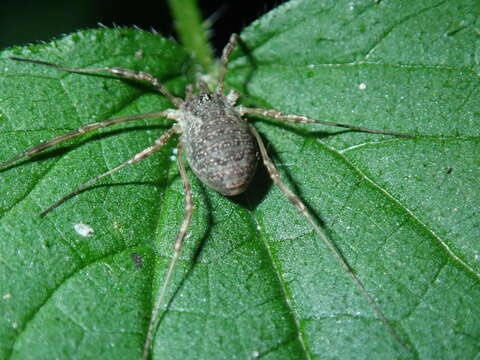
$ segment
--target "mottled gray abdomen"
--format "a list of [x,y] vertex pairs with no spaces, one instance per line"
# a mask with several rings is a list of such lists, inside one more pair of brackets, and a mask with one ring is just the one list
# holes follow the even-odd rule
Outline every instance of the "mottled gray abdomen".
[[254,175],[257,167],[258,153],[256,141],[249,129],[248,125],[228,102],[225,96],[211,93],[203,93],[194,96],[183,104],[181,110],[185,110],[182,139],[186,149],[189,165],[202,182],[219,192],[229,196],[239,194],[245,191]]

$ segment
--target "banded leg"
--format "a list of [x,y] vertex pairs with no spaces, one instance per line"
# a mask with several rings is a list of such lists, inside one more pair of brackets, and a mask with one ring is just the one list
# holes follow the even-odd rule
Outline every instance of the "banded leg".
[[84,69],[67,67],[45,61],[28,59],[13,56],[9,58],[18,61],[26,62],[43,65],[55,68],[59,70],[75,73],[80,73],[91,74],[101,72],[108,72],[119,77],[132,80],[149,82],[153,86],[163,95],[169,99],[175,106],[179,107],[183,102],[183,100],[174,96],[159,80],[149,73],[116,67],[109,67],[87,68]]
[[70,132],[59,135],[37,145],[17,155],[10,159],[0,163],[0,169],[9,165],[25,157],[31,157],[38,153],[47,149],[57,144],[85,134],[100,128],[104,128],[113,125],[136,120],[163,117],[170,117],[168,110],[163,112],[157,112],[121,117],[110,119],[104,121],[87,124],[77,129]]
[[238,35],[234,33],[230,37],[229,41],[223,50],[222,56],[220,61],[220,65],[218,81],[216,92],[218,94],[224,94],[224,81],[227,70],[228,63],[230,55],[236,46],[238,41]]
[[152,346],[153,339],[158,323],[160,308],[163,303],[167,287],[170,281],[173,271],[178,259],[183,246],[184,239],[186,235],[194,209],[194,205],[192,195],[191,186],[187,176],[185,165],[183,158],[183,146],[181,142],[179,142],[178,147],[177,159],[185,194],[185,213],[184,218],[178,233],[174,248],[174,254],[172,258],[161,288],[153,308],[145,342],[143,352],[143,359],[147,360]]
[[251,108],[245,107],[240,105],[235,108],[240,112],[241,115],[255,115],[273,118],[279,120],[288,122],[299,123],[316,123],[329,126],[332,126],[345,128],[360,132],[373,133],[380,134],[393,135],[408,138],[415,138],[415,136],[403,133],[392,131],[373,129],[329,121],[312,119],[305,116],[299,115],[295,115],[285,114],[279,111],[275,110],[256,108]]
[[370,304],[377,316],[384,324],[388,331],[392,336],[406,351],[411,351],[404,343],[391,324],[379,306],[375,301],[359,278],[355,274],[353,270],[347,261],[332,241],[319,226],[307,209],[302,200],[285,185],[280,178],[279,173],[269,156],[260,135],[254,127],[250,125],[250,128],[257,141],[264,164],[272,180],[279,188],[288,199],[307,220],[324,243],[330,250],[338,262],[343,268],[360,291]]
[[168,140],[173,134],[177,131],[175,126],[173,126],[165,133],[160,137],[156,139],[154,145],[147,148],[138,153],[133,157],[129,160],[118,166],[94,178],[83,184],[75,190],[66,195],[43,211],[40,215],[42,217],[44,216],[64,202],[72,197],[76,195],[95,184],[96,182],[105,177],[130,165],[140,161],[158,151]]

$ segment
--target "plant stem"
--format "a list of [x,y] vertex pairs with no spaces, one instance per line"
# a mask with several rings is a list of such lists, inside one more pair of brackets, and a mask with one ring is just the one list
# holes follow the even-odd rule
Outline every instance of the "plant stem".
[[203,25],[201,14],[198,7],[197,0],[168,0],[176,31],[182,44],[191,54],[196,61],[202,66],[204,71],[209,72],[213,64],[213,52],[208,40],[207,31],[209,30]]

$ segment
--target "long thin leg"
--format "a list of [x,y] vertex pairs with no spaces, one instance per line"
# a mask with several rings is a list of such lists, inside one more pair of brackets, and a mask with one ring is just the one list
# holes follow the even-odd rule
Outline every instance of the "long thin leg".
[[350,277],[353,282],[371,305],[378,317],[384,324],[395,340],[404,348],[408,351],[411,351],[404,343],[372,296],[371,296],[362,282],[355,274],[353,270],[347,261],[332,241],[319,226],[309,212],[300,198],[294,193],[281,181],[279,173],[269,156],[260,135],[254,127],[250,125],[250,128],[257,141],[264,163],[272,180],[279,188],[288,199],[307,220],[324,243],[331,251],[338,262],[344,269]]
[[81,136],[97,129],[135,120],[153,118],[164,117],[168,117],[168,110],[164,112],[158,112],[134,115],[115,118],[99,122],[90,123],[70,132],[54,137],[19,154],[10,159],[0,163],[0,169],[7,166],[24,157],[30,157],[57,144],[76,137]]
[[160,308],[163,303],[167,287],[170,281],[175,266],[183,246],[183,242],[187,232],[194,208],[190,183],[188,179],[183,158],[183,146],[181,142],[179,142],[178,147],[177,159],[185,194],[185,215],[179,231],[177,237],[174,247],[174,254],[172,258],[168,269],[161,288],[153,308],[151,318],[148,329],[143,351],[143,359],[147,360],[149,355],[156,329],[158,325],[158,319],[160,311]]
[[83,73],[90,74],[100,72],[108,72],[123,78],[140,81],[146,81],[156,88],[159,92],[169,99],[172,103],[178,107],[183,103],[183,100],[174,96],[159,80],[149,73],[116,67],[109,67],[87,68],[84,69],[67,67],[45,61],[28,59],[13,56],[9,58],[18,61],[26,62],[43,65],[55,68],[59,70],[76,73]]
[[284,121],[296,123],[316,123],[329,126],[334,126],[338,127],[347,128],[355,131],[362,132],[381,134],[393,135],[408,138],[415,138],[415,136],[403,133],[392,131],[373,129],[340,123],[332,122],[329,121],[312,119],[305,116],[299,115],[293,115],[285,114],[279,111],[275,110],[264,109],[258,108],[251,108],[245,107],[240,105],[235,108],[240,112],[241,115],[255,115],[269,117],[279,120]]
[[220,62],[220,67],[219,71],[218,82],[216,92],[218,94],[224,94],[224,80],[227,70],[228,63],[230,55],[236,46],[238,39],[238,35],[234,33],[230,37],[229,41],[223,50],[222,56]]
[[94,178],[83,184],[75,190],[66,195],[43,211],[40,215],[42,217],[54,209],[67,200],[76,195],[95,184],[98,181],[103,178],[132,164],[140,161],[158,151],[168,140],[171,136],[173,134],[177,131],[174,125],[165,133],[161,137],[157,138],[154,144],[138,153],[133,157],[129,160],[122,164]]

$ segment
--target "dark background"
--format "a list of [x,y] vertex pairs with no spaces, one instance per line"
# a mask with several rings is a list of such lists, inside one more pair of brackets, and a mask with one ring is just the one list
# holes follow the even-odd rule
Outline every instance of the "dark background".
[[[110,27],[114,25],[129,26],[135,25],[145,30],[154,29],[167,37],[175,35],[171,18],[166,0],[147,1],[143,0],[107,0],[103,1],[99,0],[3,0],[1,5],[0,18],[0,49],[15,45],[23,45],[40,41],[48,41],[55,37],[81,29],[98,27],[98,22]],[[250,2],[239,0],[197,0],[202,11],[204,20],[210,17],[215,18],[212,28],[212,41],[217,51],[225,45],[231,32],[239,32],[254,20],[287,0],[259,0]]]

